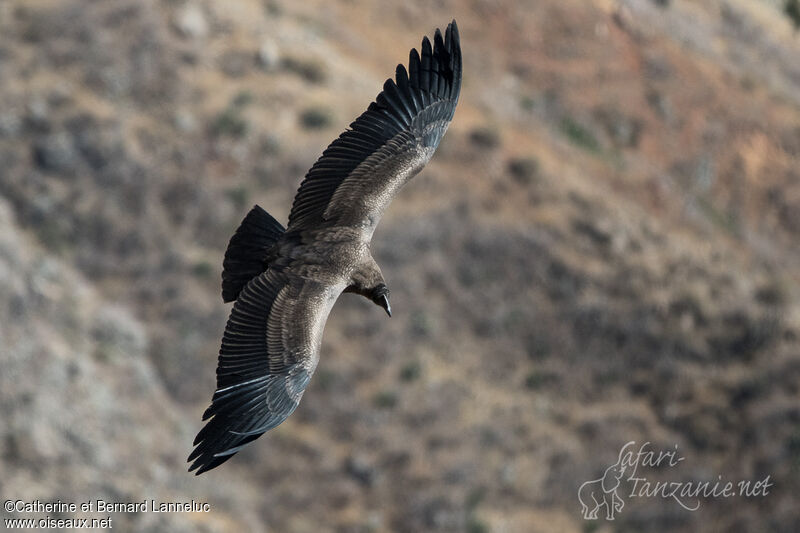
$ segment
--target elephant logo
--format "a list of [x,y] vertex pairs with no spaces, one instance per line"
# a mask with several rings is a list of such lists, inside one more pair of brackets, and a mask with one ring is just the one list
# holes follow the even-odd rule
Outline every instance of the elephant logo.
[[624,506],[624,502],[617,492],[625,467],[622,463],[622,452],[618,461],[606,469],[604,474],[601,478],[585,482],[579,487],[578,497],[582,510],[583,518],[589,520],[596,520],[601,509],[605,506],[605,520],[614,520],[615,514],[620,512]]

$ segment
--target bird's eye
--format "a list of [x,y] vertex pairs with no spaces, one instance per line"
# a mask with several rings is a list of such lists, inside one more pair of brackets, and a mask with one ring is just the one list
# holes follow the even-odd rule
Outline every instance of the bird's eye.
[[379,283],[372,291],[372,298],[375,302],[380,299],[384,296],[388,296],[390,292],[388,288],[384,283]]

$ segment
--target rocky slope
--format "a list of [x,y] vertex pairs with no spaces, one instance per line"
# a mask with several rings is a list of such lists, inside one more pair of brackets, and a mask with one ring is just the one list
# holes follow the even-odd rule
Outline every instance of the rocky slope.
[[[800,455],[800,309],[798,305],[800,206],[800,41],[777,0],[712,2],[631,0],[524,2],[263,2],[10,0],[0,5],[0,326],[1,383],[0,494],[6,499],[204,501],[211,513],[113,514],[120,528],[141,530],[388,531],[795,531]],[[285,221],[295,188],[323,147],[361,111],[420,36],[456,17],[461,28],[465,61],[464,91],[455,119],[433,162],[398,197],[376,233],[372,248],[392,288],[393,319],[356,297],[344,295],[327,324],[321,363],[300,408],[289,420],[218,470],[195,479],[183,464],[213,388],[216,352],[228,309],[218,298],[221,257],[230,234],[253,202]],[[694,513],[660,498],[628,498],[616,521],[584,522],[576,495],[582,482],[599,477],[629,440],[682,451],[681,467],[649,471],[651,478],[669,481],[762,479],[768,474],[775,485],[765,497],[706,499]]]

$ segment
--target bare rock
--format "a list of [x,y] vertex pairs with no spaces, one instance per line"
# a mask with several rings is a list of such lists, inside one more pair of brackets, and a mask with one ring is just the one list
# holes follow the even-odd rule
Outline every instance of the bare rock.
[[209,31],[209,27],[207,19],[201,8],[194,4],[186,4],[176,15],[174,24],[177,29],[184,37],[196,39],[205,37]]
[[278,67],[280,62],[280,53],[276,43],[270,40],[265,40],[260,46],[257,55],[257,60],[260,67],[266,71],[271,71]]

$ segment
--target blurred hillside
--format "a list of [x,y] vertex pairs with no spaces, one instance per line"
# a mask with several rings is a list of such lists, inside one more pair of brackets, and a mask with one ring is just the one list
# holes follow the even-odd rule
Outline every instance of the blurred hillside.
[[[800,531],[800,94],[800,38],[780,0],[605,0],[388,2],[128,0],[2,0],[0,9],[0,495],[7,499],[210,502],[212,513],[114,514],[115,527],[145,531],[412,532]],[[216,356],[229,307],[221,303],[219,282],[223,252],[234,229],[254,202],[285,222],[299,181],[326,145],[363,111],[411,48],[455,17],[459,21],[464,57],[464,87],[455,119],[431,164],[397,197],[374,236],[373,251],[392,290],[392,320],[364,299],[343,295],[327,323],[320,365],[296,414],[221,468],[198,478],[186,472],[185,460],[214,388]],[[630,440],[668,450],[677,444],[685,460],[678,470],[652,475],[668,480],[762,479],[769,474],[775,486],[766,498],[709,499],[694,513],[664,499],[629,499],[615,522],[584,522],[576,495],[582,482],[599,477]]]

